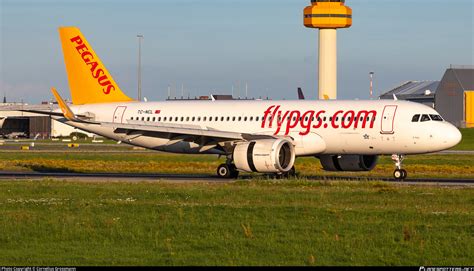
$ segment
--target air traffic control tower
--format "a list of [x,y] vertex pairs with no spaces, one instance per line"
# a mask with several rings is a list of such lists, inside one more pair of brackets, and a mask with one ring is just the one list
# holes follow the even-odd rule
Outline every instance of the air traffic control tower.
[[349,28],[352,24],[352,9],[344,5],[345,0],[311,0],[311,6],[304,8],[304,26],[312,28],[319,28],[319,81],[318,85],[319,99],[337,99],[337,39],[336,28]]

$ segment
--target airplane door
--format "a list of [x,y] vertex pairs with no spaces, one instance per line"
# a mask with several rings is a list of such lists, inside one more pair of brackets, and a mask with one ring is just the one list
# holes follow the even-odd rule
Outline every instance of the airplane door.
[[386,105],[383,111],[381,122],[381,134],[393,134],[394,132],[394,121],[397,108],[397,106],[395,105]]
[[126,106],[119,106],[115,109],[113,117],[113,123],[122,123],[123,116],[126,109]]

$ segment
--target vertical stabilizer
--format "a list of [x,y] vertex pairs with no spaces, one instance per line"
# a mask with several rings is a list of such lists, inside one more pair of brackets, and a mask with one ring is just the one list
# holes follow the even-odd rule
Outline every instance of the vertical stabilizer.
[[60,27],[59,31],[64,57],[73,104],[105,103],[114,102],[121,102],[132,101],[132,99],[125,95],[121,90],[83,35],[77,27]]

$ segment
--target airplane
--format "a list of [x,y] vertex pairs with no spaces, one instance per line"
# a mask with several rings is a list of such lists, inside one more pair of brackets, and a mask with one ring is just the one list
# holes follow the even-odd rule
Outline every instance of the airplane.
[[405,155],[431,153],[451,148],[460,142],[462,136],[457,128],[444,120],[433,108],[417,103],[399,100],[231,100],[217,100],[144,102],[135,100],[124,94],[78,28],[74,27],[60,27],[59,31],[72,101],[69,106],[54,88],[51,89],[60,108],[50,112],[27,110],[33,112],[49,115],[54,119],[74,127],[124,143],[164,152],[191,154],[214,154],[226,157],[226,162],[217,167],[217,176],[224,178],[237,178],[240,172],[255,172],[273,174],[284,177],[295,174],[295,161],[297,157],[310,156],[319,158],[323,169],[329,171],[371,171],[376,165],[380,155],[391,155],[396,167],[392,176],[399,181],[407,178],[407,173],[402,164]]

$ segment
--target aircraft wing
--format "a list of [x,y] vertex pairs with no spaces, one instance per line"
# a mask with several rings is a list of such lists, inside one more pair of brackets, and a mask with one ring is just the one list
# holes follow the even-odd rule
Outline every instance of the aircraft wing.
[[103,127],[109,127],[113,128],[114,133],[125,135],[125,138],[132,140],[140,136],[148,136],[169,139],[168,146],[182,141],[187,142],[193,142],[200,145],[200,153],[219,146],[219,144],[235,141],[245,141],[266,138],[274,138],[273,136],[267,135],[249,134],[216,130],[197,126],[195,127],[190,127],[175,125],[155,123],[151,125],[135,123],[99,123]]
[[250,134],[217,130],[209,128],[204,128],[199,126],[163,124],[157,123],[153,123],[153,125],[149,125],[143,122],[137,121],[134,123],[99,123],[103,127],[109,127],[113,128],[115,133],[130,135],[131,137],[135,136],[146,135],[170,139],[170,144],[176,143],[182,141],[194,142],[203,146],[215,147],[218,143],[231,141],[242,140],[246,141],[250,140],[268,138],[275,138],[270,135]]

